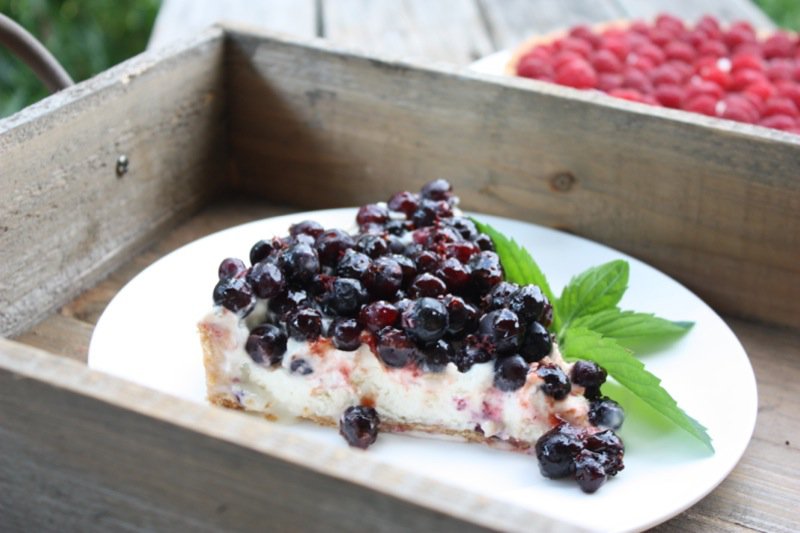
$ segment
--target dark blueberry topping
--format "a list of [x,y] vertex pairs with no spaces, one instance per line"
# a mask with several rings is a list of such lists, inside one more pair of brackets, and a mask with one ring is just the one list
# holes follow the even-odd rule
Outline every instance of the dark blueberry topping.
[[235,258],[225,258],[220,264],[218,270],[218,277],[220,280],[225,279],[229,279],[241,276],[248,269],[242,260]]
[[389,253],[389,245],[387,241],[383,236],[375,234],[365,234],[359,238],[356,244],[356,250],[365,254],[374,259],[386,254]]
[[251,331],[245,346],[245,350],[255,363],[279,364],[286,350],[287,339],[285,333],[277,326],[270,324],[262,324]]
[[429,251],[423,251],[416,255],[414,260],[417,270],[421,273],[430,273],[434,272],[438,269],[440,262],[440,258],[436,253]]
[[388,257],[381,257],[373,261],[363,278],[363,282],[369,292],[374,298],[385,299],[392,299],[401,287],[403,279],[403,272],[401,266],[394,260]]
[[389,257],[395,261],[400,265],[403,275],[403,279],[402,286],[408,286],[415,277],[417,273],[416,265],[413,260],[403,255],[394,254]]
[[571,390],[571,384],[568,377],[561,368],[555,365],[541,365],[536,372],[543,382],[540,387],[543,393],[557,400],[564,400]]
[[519,290],[519,285],[512,283],[503,281],[494,286],[486,299],[486,303],[488,310],[494,310],[509,307],[510,300],[511,296]]
[[362,328],[356,319],[349,318],[337,318],[331,323],[328,335],[330,336],[335,347],[340,350],[345,351],[355,351],[361,344],[360,336]]
[[284,292],[286,285],[283,273],[279,267],[273,263],[265,261],[254,264],[247,275],[247,280],[251,285],[255,294],[260,298],[273,298]]
[[361,280],[371,264],[370,258],[365,254],[352,249],[348,249],[339,262],[336,269],[336,274],[343,277],[358,279]]
[[561,424],[539,437],[535,447],[540,470],[543,476],[553,479],[563,478],[572,475],[575,470],[574,459],[583,448],[580,436],[575,428],[567,424]]
[[479,323],[478,330],[479,334],[487,341],[495,347],[495,351],[499,354],[507,354],[516,352],[520,346],[522,329],[517,316],[514,312],[507,309],[500,309],[490,312],[482,316]]
[[337,229],[332,229],[324,232],[317,237],[315,246],[319,255],[319,259],[322,264],[331,267],[335,266],[347,250],[354,247],[355,243],[352,237],[344,231]]
[[496,253],[488,251],[483,251],[471,257],[469,264],[471,270],[473,283],[474,282],[480,291],[484,291],[488,290],[502,281],[503,272],[499,258]]
[[457,259],[463,263],[467,263],[472,256],[480,252],[478,246],[471,242],[462,241],[460,242],[452,242],[444,245],[444,252],[447,257],[452,257]]
[[320,262],[316,250],[311,246],[305,243],[297,243],[288,248],[279,259],[279,264],[289,280],[295,282],[303,284],[311,282],[316,274],[320,272]]
[[390,327],[380,330],[377,334],[377,349],[379,358],[388,366],[398,368],[404,367],[418,358],[419,352],[415,344],[404,332]]
[[289,334],[292,338],[302,341],[307,340],[315,340],[320,336],[322,328],[322,322],[320,312],[314,309],[304,307],[298,309],[291,313],[287,322],[287,326]]
[[447,292],[447,287],[444,281],[430,273],[424,273],[417,276],[411,283],[409,287],[409,294],[413,297],[435,297],[443,295]]
[[624,446],[620,438],[612,430],[608,429],[588,436],[585,441],[585,448],[601,455],[603,465],[607,475],[611,476],[615,475],[624,468],[623,460],[624,450]]
[[367,300],[367,293],[360,281],[350,278],[336,278],[333,282],[331,291],[328,293],[326,301],[328,308],[338,315],[343,316],[355,316]]
[[294,237],[301,234],[310,236],[315,239],[324,232],[324,227],[316,221],[306,220],[301,222],[291,225],[289,229],[289,234]]
[[391,234],[386,234],[385,238],[388,245],[389,251],[392,254],[401,254],[404,252],[406,245],[403,240],[399,237],[395,235]]
[[305,290],[293,290],[289,289],[286,294],[281,294],[276,297],[269,300],[269,310],[276,314],[283,316],[301,306],[310,305],[310,300]]
[[392,196],[388,203],[388,207],[393,211],[401,212],[405,214],[409,217],[416,211],[419,205],[419,195],[407,191],[403,191]]
[[534,285],[524,285],[509,298],[509,306],[520,318],[524,323],[540,320],[544,306],[547,301],[540,288]]
[[232,279],[222,279],[216,285],[213,292],[213,300],[215,304],[220,305],[231,311],[239,314],[245,316],[251,312],[255,304],[255,300],[251,286],[243,278],[234,278]]
[[300,358],[296,358],[291,361],[290,366],[290,372],[301,375],[307,375],[313,373],[313,370],[310,364],[304,359]]
[[450,183],[443,179],[436,179],[424,185],[421,190],[421,197],[434,200],[446,200],[452,196],[452,187]]
[[549,301],[544,307],[541,318],[539,322],[547,328],[551,326],[553,318],[553,309]]
[[592,389],[597,389],[606,381],[607,373],[602,367],[591,361],[579,360],[573,366],[571,372],[571,381],[575,384]]
[[552,337],[546,328],[537,322],[532,322],[527,329],[520,351],[520,355],[529,363],[538,361],[550,354],[552,347]]
[[415,227],[420,228],[431,226],[440,218],[452,216],[452,209],[449,203],[445,201],[436,201],[428,199],[423,199],[420,205],[411,217]]
[[359,315],[359,321],[370,332],[375,333],[386,327],[393,326],[397,323],[400,317],[400,312],[396,306],[388,302],[382,300],[378,300],[365,305],[362,309]]
[[403,328],[412,339],[422,344],[430,344],[441,338],[444,334],[448,326],[448,314],[445,305],[440,301],[433,298],[423,297],[416,301],[414,305],[403,313],[402,318],[402,322]]
[[431,345],[422,349],[422,356],[420,362],[421,367],[426,371],[437,372],[443,371],[445,367],[453,358],[455,353],[451,343],[441,339]]
[[368,204],[359,208],[356,218],[357,223],[360,227],[369,224],[373,224],[384,225],[389,219],[389,214],[388,210],[385,206],[377,204]]
[[289,238],[288,244],[292,245],[293,244],[301,244],[299,243],[305,244],[313,248],[315,245],[315,238],[308,234],[300,233],[299,235],[293,236]]
[[606,397],[602,397],[590,403],[589,419],[591,423],[598,427],[616,430],[622,426],[624,419],[624,411],[620,405],[612,399]]
[[488,235],[480,233],[475,239],[474,243],[478,246],[481,251],[494,251],[495,249],[493,243],[491,239]]
[[468,285],[470,281],[470,273],[467,267],[459,260],[455,258],[450,258],[442,262],[436,273],[437,277],[443,280],[450,291],[458,293],[464,290]]
[[526,383],[529,366],[527,362],[519,355],[511,355],[497,360],[495,365],[494,384],[498,389],[505,391],[513,391],[522,387]]
[[448,312],[448,325],[447,334],[452,338],[458,339],[469,333],[473,332],[477,328],[478,320],[478,312],[475,307],[465,302],[463,298],[455,296],[447,296],[444,301]]
[[604,484],[607,479],[606,471],[603,465],[603,457],[598,454],[588,450],[583,450],[577,454],[575,461],[575,478],[582,491],[586,493],[594,493]]
[[376,410],[372,407],[360,406],[354,406],[348,408],[342,415],[339,422],[339,431],[350,446],[366,449],[376,441],[378,434],[380,424],[380,420]]
[[261,240],[254,244],[250,251],[249,257],[251,265],[254,265],[263,260],[267,258],[274,249],[272,245],[272,241],[265,240]]
[[479,234],[475,224],[467,218],[463,217],[454,217],[448,220],[447,224],[459,233],[464,240],[473,241]]
[[454,362],[460,372],[467,372],[475,364],[485,363],[492,360],[492,354],[489,348],[480,338],[474,335],[468,335],[465,339],[460,350],[456,352]]
[[404,220],[389,220],[384,227],[385,230],[388,234],[400,237],[410,230],[410,227],[408,222]]

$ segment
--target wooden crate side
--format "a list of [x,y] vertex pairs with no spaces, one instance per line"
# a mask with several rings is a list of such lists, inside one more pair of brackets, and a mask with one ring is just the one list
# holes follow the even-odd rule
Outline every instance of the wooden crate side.
[[0,514],[4,526],[12,530],[62,531],[88,531],[112,529],[230,531],[278,530],[475,531],[488,527],[519,531],[533,526],[542,531],[564,530],[550,519],[383,464],[361,450],[321,446],[280,426],[233,411],[183,401],[92,370],[77,362],[0,338]]
[[[97,77],[63,91],[0,123],[0,251],[0,336],[23,331],[113,270],[161,232],[203,205],[218,187],[224,159],[223,37],[219,28],[161,51],[138,56]],[[127,168],[117,168],[119,156],[127,157]]]
[[380,199],[401,188],[414,188],[439,175],[452,180],[465,208],[531,221],[569,231],[613,246],[649,262],[682,281],[722,312],[795,326],[800,318],[800,184],[800,139],[789,134],[668,110],[663,110],[548,84],[417,67],[355,55],[319,43],[301,44],[231,31],[227,48],[230,118],[230,141],[238,185],[276,201],[312,208],[354,205]]

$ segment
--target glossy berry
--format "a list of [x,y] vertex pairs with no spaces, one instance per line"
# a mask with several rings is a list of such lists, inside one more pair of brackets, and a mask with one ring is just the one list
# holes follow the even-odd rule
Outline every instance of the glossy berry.
[[457,351],[453,361],[460,372],[468,372],[473,365],[488,362],[492,360],[492,353],[487,345],[477,335],[468,335],[462,345],[461,349]]
[[303,290],[296,290],[290,289],[285,293],[281,294],[276,297],[269,300],[269,310],[278,315],[282,316],[293,311],[299,307],[310,305],[310,300],[307,292]]
[[514,283],[503,281],[493,287],[486,298],[486,302],[487,310],[494,310],[509,307],[511,297],[519,290],[519,286]]
[[448,313],[444,304],[435,298],[424,297],[417,300],[412,307],[406,310],[403,314],[401,318],[403,328],[410,338],[421,344],[429,344],[441,339],[448,327]]
[[276,297],[284,291],[286,287],[286,282],[282,270],[275,264],[267,261],[263,261],[253,265],[247,275],[247,280],[251,285],[256,296],[267,299]]
[[332,340],[333,345],[338,349],[344,351],[354,351],[358,349],[361,344],[360,336],[362,328],[358,321],[352,318],[344,318],[340,317],[332,320],[329,330],[328,335]]
[[470,281],[470,273],[468,269],[462,262],[455,258],[450,258],[443,261],[436,272],[436,276],[444,281],[449,292],[460,292],[466,288]]
[[521,346],[519,352],[526,361],[530,363],[539,361],[544,357],[549,355],[552,350],[552,338],[550,333],[543,325],[538,322],[531,322],[527,329]]
[[376,441],[378,435],[380,424],[380,420],[376,410],[372,407],[360,406],[352,406],[345,410],[339,421],[339,431],[350,446],[366,449]]
[[443,280],[432,274],[426,272],[415,277],[409,286],[408,292],[413,298],[426,297],[435,297],[443,295],[447,292],[447,286]]
[[242,260],[235,258],[225,258],[220,264],[218,270],[218,277],[220,280],[225,279],[229,279],[239,277],[246,272],[247,268]]
[[298,243],[285,250],[279,260],[279,265],[286,275],[289,281],[303,284],[311,282],[316,274],[320,272],[320,263],[318,255],[315,249],[306,243]]
[[403,255],[397,254],[393,254],[388,257],[396,262],[401,268],[403,276],[402,286],[404,287],[409,285],[413,280],[417,274],[416,266],[413,260]]
[[481,292],[487,291],[502,281],[503,273],[499,258],[496,253],[488,251],[482,251],[471,258],[469,262],[472,280]]
[[371,264],[371,259],[365,254],[352,249],[348,249],[338,263],[335,271],[338,276],[361,280]]
[[404,332],[394,328],[388,327],[381,330],[376,334],[377,340],[377,354],[384,364],[390,367],[401,368],[418,359],[419,355],[419,351],[414,343]]
[[587,436],[585,440],[585,448],[602,455],[602,460],[605,471],[610,476],[614,476],[624,468],[623,460],[624,452],[624,445],[620,438],[611,430],[607,429]]
[[528,363],[518,354],[498,359],[495,365],[494,380],[494,386],[503,391],[513,391],[522,387],[526,382],[529,369]]
[[301,341],[307,341],[315,340],[320,336],[322,328],[322,319],[319,311],[311,308],[303,307],[291,313],[287,322],[287,327],[289,335],[294,339]]
[[447,220],[447,225],[457,231],[462,238],[468,241],[474,241],[479,235],[478,231],[474,223],[470,219],[463,217],[454,217]]
[[260,240],[254,244],[249,253],[249,257],[251,265],[254,265],[267,258],[274,249],[272,241],[264,240]]
[[373,259],[377,258],[390,252],[388,241],[383,236],[374,234],[365,234],[358,238],[355,248],[356,250],[365,254]]
[[337,278],[333,281],[331,290],[327,297],[327,307],[339,316],[355,316],[359,311],[368,298],[367,293],[360,281],[350,278]]
[[446,200],[452,196],[452,187],[450,183],[443,179],[436,179],[424,185],[421,190],[421,196],[424,198],[437,201]]
[[303,375],[308,375],[313,373],[313,369],[307,360],[300,358],[296,358],[291,360],[290,365],[290,373],[294,374]]
[[220,305],[233,312],[245,316],[251,312],[255,304],[255,298],[251,287],[243,278],[234,278],[230,279],[222,279],[216,285],[213,291],[213,300],[215,304]]
[[444,255],[449,258],[454,258],[463,263],[467,263],[472,256],[480,252],[480,248],[475,243],[467,241],[462,241],[460,242],[449,242],[444,245]]
[[368,224],[377,224],[382,225],[389,220],[389,213],[387,207],[377,204],[368,204],[359,208],[356,218],[357,224],[360,226],[364,226]]
[[494,245],[491,239],[488,235],[481,233],[475,238],[474,243],[478,246],[481,251],[495,251]]
[[585,449],[578,453],[574,460],[575,466],[575,478],[582,491],[590,494],[596,492],[606,481],[607,477],[603,463],[603,458],[597,453]]
[[591,361],[579,360],[573,365],[570,376],[573,383],[584,387],[594,389],[598,388],[606,381],[607,373],[602,367]]
[[572,475],[575,470],[574,459],[583,448],[583,444],[576,428],[568,424],[564,423],[547,432],[538,439],[535,448],[540,470],[543,476],[553,479],[563,478]]
[[523,323],[527,323],[540,320],[545,304],[547,300],[538,286],[532,285],[526,285],[519,288],[514,294],[510,296],[508,304],[510,309],[515,312]]
[[475,331],[478,324],[478,312],[475,307],[465,302],[463,298],[451,295],[446,297],[444,301],[448,314],[448,322],[447,335],[452,338],[457,339]]
[[384,328],[390,326],[394,326],[398,321],[400,317],[400,311],[391,303],[381,300],[377,300],[366,305],[362,308],[359,314],[359,322],[370,332],[375,333]]
[[291,225],[289,229],[289,234],[294,237],[301,234],[310,236],[315,239],[324,232],[324,227],[316,221],[310,220],[307,220]]
[[315,245],[321,264],[332,267],[335,266],[348,249],[353,248],[355,243],[352,237],[344,231],[337,229],[332,229],[324,232],[317,237]]
[[567,397],[571,390],[571,384],[568,377],[561,368],[555,365],[541,365],[536,372],[543,382],[540,386],[543,393],[557,400],[562,400]]
[[383,299],[392,299],[401,287],[403,280],[403,271],[400,265],[394,260],[388,257],[380,257],[375,259],[363,277],[363,282],[368,291],[374,298]]
[[618,430],[622,425],[624,421],[624,411],[620,405],[612,399],[606,397],[602,397],[591,402],[589,413],[589,419],[591,423],[598,427],[614,430]]
[[262,324],[251,331],[245,345],[245,350],[254,362],[274,365],[280,363],[286,350],[287,338],[284,332],[277,326],[270,324]]
[[419,273],[433,273],[439,268],[440,258],[436,253],[429,251],[423,251],[415,255],[414,259],[416,267]]
[[520,346],[522,330],[518,317],[514,312],[507,309],[499,309],[489,312],[481,317],[478,328],[479,335],[493,346],[497,354],[508,354],[516,352]]
[[439,372],[443,371],[445,367],[453,358],[455,353],[452,345],[446,341],[441,339],[422,349],[421,350],[421,358],[419,362],[420,366],[425,370],[431,372]]
[[405,213],[409,218],[418,209],[419,203],[419,199],[418,195],[407,191],[397,193],[391,197],[388,203],[389,210]]

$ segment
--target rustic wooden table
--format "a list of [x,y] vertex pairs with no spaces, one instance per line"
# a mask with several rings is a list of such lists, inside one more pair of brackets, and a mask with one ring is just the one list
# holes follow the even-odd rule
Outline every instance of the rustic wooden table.
[[[665,10],[691,19],[708,12],[724,20],[747,19],[762,29],[773,27],[768,18],[747,0],[661,0],[644,3],[633,0],[576,0],[555,2],[544,0],[472,0],[380,2],[372,0],[201,0],[164,0],[149,46],[157,47],[223,19],[303,37],[322,37],[368,53],[420,62],[446,62],[463,66],[496,50],[510,47],[531,34],[545,32],[576,23],[591,23],[621,18],[648,17]],[[800,398],[797,393],[800,380],[800,334],[797,329],[785,329],[730,318],[728,322],[740,338],[752,360],[759,387],[759,416],[754,436],[740,464],[714,492],[686,512],[656,528],[660,531],[714,530],[796,531],[800,525],[800,450]],[[102,310],[118,289],[154,260],[183,244],[224,227],[285,212],[285,208],[238,202],[210,207],[46,321],[16,339],[85,361],[89,336]]]

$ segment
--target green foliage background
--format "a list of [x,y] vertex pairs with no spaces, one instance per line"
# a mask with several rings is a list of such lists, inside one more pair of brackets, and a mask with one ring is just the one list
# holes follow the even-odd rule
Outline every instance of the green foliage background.
[[[22,25],[43,43],[56,57],[76,82],[90,77],[144,50],[161,0],[0,0],[0,11]],[[0,117],[8,115],[46,96],[47,91],[27,67],[3,49],[0,49]]]

